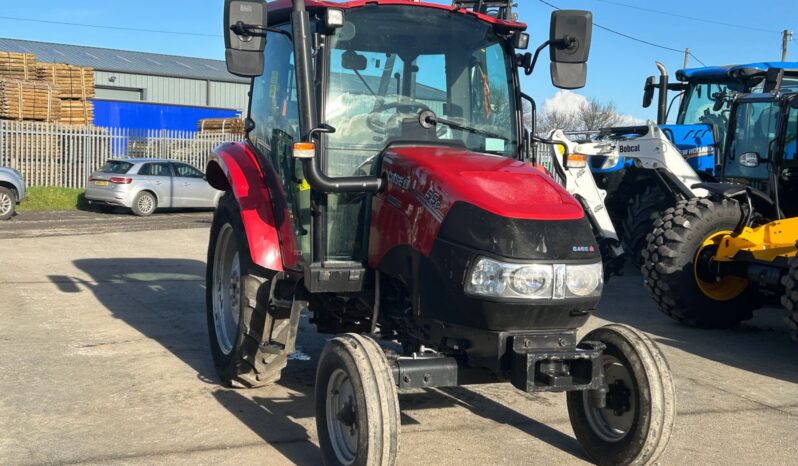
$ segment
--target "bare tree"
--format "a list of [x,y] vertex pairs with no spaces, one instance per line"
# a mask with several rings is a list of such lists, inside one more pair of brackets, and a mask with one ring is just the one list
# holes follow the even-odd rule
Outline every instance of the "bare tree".
[[592,98],[586,102],[577,110],[575,115],[577,131],[589,131],[618,126],[624,122],[625,118],[619,114],[613,102],[602,103],[595,98]]
[[565,131],[589,131],[618,126],[624,123],[625,117],[619,114],[613,102],[602,103],[596,97],[584,102],[575,109],[549,108],[538,114],[536,130],[538,134],[544,134],[554,129],[561,129]]

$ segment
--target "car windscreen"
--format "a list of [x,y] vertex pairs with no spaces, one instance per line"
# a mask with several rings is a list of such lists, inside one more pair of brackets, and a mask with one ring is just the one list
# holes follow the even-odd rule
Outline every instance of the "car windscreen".
[[115,161],[107,161],[105,165],[99,171],[103,173],[114,174],[124,174],[128,172],[133,165],[132,163],[120,161]]

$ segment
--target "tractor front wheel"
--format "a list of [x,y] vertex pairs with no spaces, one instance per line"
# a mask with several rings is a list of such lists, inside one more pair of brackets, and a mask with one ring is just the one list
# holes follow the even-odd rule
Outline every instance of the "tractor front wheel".
[[648,244],[643,253],[642,273],[645,279],[645,284],[661,311],[681,323],[701,328],[724,328],[737,325],[742,321],[752,318],[752,311],[760,306],[757,295],[746,279],[733,276],[716,276],[713,261],[720,242],[731,233],[740,220],[741,212],[736,201],[725,199],[717,202],[702,197],[679,202],[675,207],[667,209],[661,218],[654,221],[654,228],[647,238]]
[[589,456],[599,465],[649,465],[654,463],[666,449],[672,432],[675,416],[675,392],[671,371],[663,355],[655,343],[644,334],[626,325],[614,324],[596,329],[585,336],[583,341],[602,342],[606,347],[601,357],[604,373],[605,403],[599,403],[593,391],[573,391],[567,393],[567,404],[572,427],[577,438]]
[[315,386],[316,412],[316,422],[323,463],[328,466],[340,465],[387,466],[396,464],[400,423],[400,415],[397,390],[391,369],[383,351],[373,339],[355,334],[343,334],[329,341],[323,350],[318,365]]

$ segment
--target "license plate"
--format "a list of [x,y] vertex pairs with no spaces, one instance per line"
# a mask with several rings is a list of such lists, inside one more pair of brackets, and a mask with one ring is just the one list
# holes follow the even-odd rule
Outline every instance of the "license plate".
[[95,181],[95,185],[98,186],[108,186],[109,184],[109,182],[107,181]]

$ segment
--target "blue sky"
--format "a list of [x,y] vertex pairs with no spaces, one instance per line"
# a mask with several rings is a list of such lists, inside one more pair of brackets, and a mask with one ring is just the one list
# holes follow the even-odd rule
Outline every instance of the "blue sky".
[[[4,0],[0,14],[0,36],[4,37],[222,59],[221,18],[222,1],[218,0],[149,0],[127,1],[87,0],[45,0],[37,2],[35,14],[27,2]],[[739,63],[780,59],[781,29],[798,30],[798,0],[762,0],[758,1],[726,0],[653,2],[636,0],[547,0],[560,8],[592,10],[596,23],[638,38],[677,49],[688,47],[705,64]],[[655,60],[661,60],[671,73],[682,66],[683,55],[632,41],[600,29],[594,29],[587,86],[578,92],[587,96],[615,102],[621,112],[641,119],[654,118],[654,110],[641,108],[642,88],[645,77],[656,73]],[[529,24],[532,50],[547,37],[551,8],[536,0],[518,0],[520,18]],[[556,90],[550,83],[546,56],[532,77],[523,77],[523,90],[541,102],[555,94]],[[94,24],[156,30],[168,30],[196,33],[201,35],[173,35],[36,23],[7,19],[2,17],[32,18],[49,21]],[[767,31],[749,29],[693,20],[640,10],[619,3],[717,22],[734,24]],[[798,39],[789,44],[788,60],[798,61]],[[700,66],[691,56],[690,66]]]

